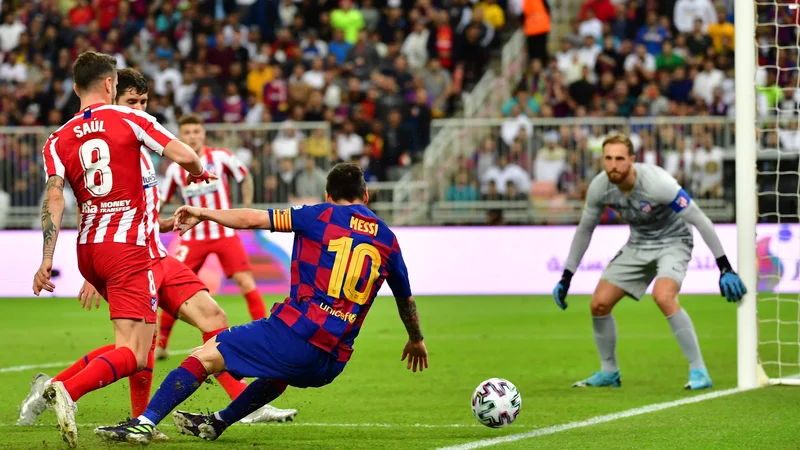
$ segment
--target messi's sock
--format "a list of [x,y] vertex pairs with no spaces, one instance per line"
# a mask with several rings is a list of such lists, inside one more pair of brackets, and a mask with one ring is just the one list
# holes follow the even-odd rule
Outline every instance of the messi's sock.
[[593,333],[596,345],[601,361],[601,371],[608,373],[613,373],[618,371],[616,352],[617,330],[615,320],[612,314],[605,316],[593,316]]
[[86,368],[64,382],[64,386],[73,401],[77,401],[87,393],[113,383],[136,372],[137,368],[137,360],[132,350],[126,347],[120,347],[103,354],[90,361]]
[[287,386],[284,382],[276,381],[264,378],[259,378],[252,382],[242,394],[231,402],[226,408],[214,415],[228,426],[242,419],[280,396],[285,390]]
[[262,296],[258,291],[259,290],[255,289],[245,294],[244,294],[248,307],[252,320],[258,320],[266,317],[266,308]]
[[146,409],[149,401],[152,382],[155,357],[154,352],[158,338],[154,335],[147,359],[146,367],[142,370],[130,376],[129,377],[131,405],[132,411],[132,417],[137,417],[143,413]]
[[160,315],[159,322],[158,347],[163,348],[167,348],[168,343],[171,333],[173,327],[177,319],[165,311],[163,309]]
[[691,319],[686,311],[682,309],[677,312],[667,317],[667,319],[671,327],[672,331],[689,363],[690,369],[703,369],[706,367],[700,351],[698,340]]
[[87,367],[92,360],[101,355],[117,348],[114,344],[110,344],[91,351],[60,373],[53,377],[52,382],[63,382],[71,378]]
[[180,366],[169,373],[152,398],[147,409],[139,418],[149,424],[156,425],[162,421],[172,410],[188,398],[198,389],[208,376],[208,372],[199,359],[190,355]]
[[[244,380],[237,380],[234,378],[227,372],[220,372],[213,375],[232,400],[238,397],[248,386]],[[204,343],[221,332],[226,330],[228,328],[222,328],[211,332],[203,334],[203,341]]]

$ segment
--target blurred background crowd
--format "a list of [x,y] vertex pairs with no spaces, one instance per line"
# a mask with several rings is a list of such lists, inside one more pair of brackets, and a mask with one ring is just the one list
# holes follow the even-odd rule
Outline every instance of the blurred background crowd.
[[[57,127],[74,114],[80,103],[72,90],[71,63],[82,51],[95,50],[115,55],[119,67],[135,67],[151,80],[149,111],[169,127],[188,111],[200,114],[213,131],[235,126],[238,134],[231,148],[255,174],[257,203],[287,202],[297,195],[296,175],[306,172],[317,178],[334,161],[359,161],[371,181],[397,181],[419,162],[439,129],[434,120],[463,116],[463,101],[485,73],[498,67],[499,51],[515,31],[524,33],[526,50],[517,55],[524,68],[520,83],[507,87],[501,107],[485,115],[488,131],[471,141],[456,163],[443,170],[439,200],[453,201],[550,199],[581,200],[591,177],[599,171],[600,142],[612,130],[632,134],[639,160],[661,164],[698,198],[725,198],[725,161],[732,154],[734,101],[734,26],[733,0],[565,0],[571,7],[540,0],[4,0],[0,14],[0,127]],[[758,111],[764,123],[762,143],[788,151],[800,151],[797,121],[778,126],[767,122],[796,114],[800,93],[797,46],[798,9],[768,2],[758,7],[759,68],[757,73]],[[13,206],[37,206],[41,197],[39,141],[21,132],[0,134],[0,187]],[[555,27],[556,9],[570,13],[560,29]],[[671,122],[654,123],[655,118],[670,118]],[[674,119],[702,117],[699,122]]]

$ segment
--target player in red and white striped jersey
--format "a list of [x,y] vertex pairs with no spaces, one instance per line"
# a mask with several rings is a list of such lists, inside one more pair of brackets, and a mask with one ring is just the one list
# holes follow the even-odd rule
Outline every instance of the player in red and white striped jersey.
[[[166,171],[166,179],[161,190],[164,202],[168,202],[176,193],[180,193],[183,200],[188,205],[222,210],[231,208],[229,176],[241,185],[243,205],[247,207],[251,206],[253,195],[253,185],[252,178],[245,167],[226,149],[206,147],[206,134],[200,116],[190,114],[182,117],[179,121],[179,137],[197,153],[206,169],[220,178],[208,184],[186,184],[185,179],[185,170],[176,164],[171,164]],[[184,235],[175,256],[197,274],[210,254],[214,254],[218,256],[226,276],[233,279],[239,287],[246,300],[250,314],[253,320],[265,317],[266,311],[262,297],[256,288],[248,256],[236,231],[211,223],[197,227]],[[156,355],[159,359],[166,357],[166,349],[175,318],[164,309],[160,317],[159,332],[159,339]]]
[[74,421],[74,402],[85,394],[145,368],[155,326],[157,302],[148,244],[145,201],[140,162],[142,145],[180,164],[190,172],[189,180],[206,180],[216,178],[205,170],[194,152],[165,129],[149,114],[111,104],[116,95],[116,59],[107,55],[87,51],[78,57],[73,66],[74,88],[81,100],[81,111],[50,136],[43,149],[47,178],[47,190],[42,209],[44,246],[42,263],[34,278],[33,289],[36,296],[43,290],[53,292],[56,286],[50,281],[53,255],[64,209],[63,187],[65,178],[69,182],[80,206],[81,216],[77,249],[79,269],[86,280],[93,284],[108,302],[115,331],[115,348],[104,353],[67,379],[56,380],[46,386],[43,394],[57,414],[62,437],[71,447],[77,445],[77,428]]

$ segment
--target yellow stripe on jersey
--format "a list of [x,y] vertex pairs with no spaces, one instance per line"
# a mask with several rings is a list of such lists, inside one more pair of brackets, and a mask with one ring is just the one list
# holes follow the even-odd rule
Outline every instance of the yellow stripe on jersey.
[[273,210],[273,227],[274,231],[285,232],[292,232],[291,217],[291,213],[289,209],[284,209],[282,210]]

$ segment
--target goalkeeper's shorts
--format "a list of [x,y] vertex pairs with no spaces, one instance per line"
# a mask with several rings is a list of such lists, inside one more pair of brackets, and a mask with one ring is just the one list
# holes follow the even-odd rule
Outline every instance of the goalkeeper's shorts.
[[692,245],[687,243],[679,242],[666,247],[655,249],[644,249],[632,247],[626,244],[608,265],[600,278],[605,280],[623,290],[628,295],[637,300],[642,297],[653,280],[659,278],[668,278],[676,281],[680,287],[685,277],[691,259]]

